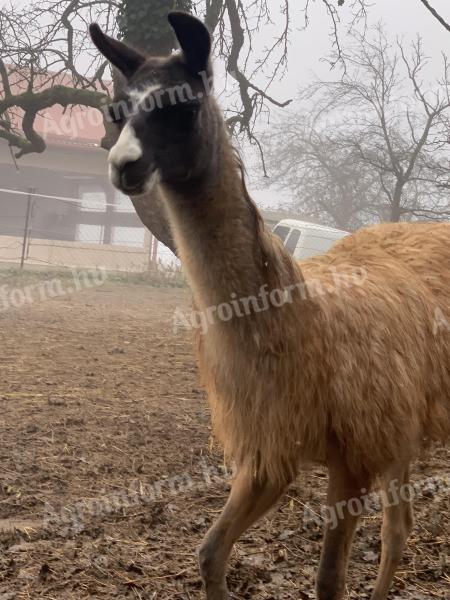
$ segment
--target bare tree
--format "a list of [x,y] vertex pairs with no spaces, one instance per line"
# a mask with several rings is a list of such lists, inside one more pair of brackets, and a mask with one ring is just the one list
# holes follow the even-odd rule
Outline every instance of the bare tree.
[[[315,154],[320,156],[321,173],[334,180],[329,165],[339,166],[342,157],[353,165],[352,176],[355,190],[364,194],[364,210],[369,221],[373,218],[395,221],[414,218],[444,218],[450,215],[449,195],[444,191],[450,166],[447,148],[450,137],[450,75],[448,59],[444,56],[441,80],[427,86],[425,82],[427,60],[419,37],[408,52],[399,41],[395,47],[389,43],[380,24],[372,39],[353,33],[353,46],[345,55],[346,67],[341,79],[329,82],[315,82],[301,93],[302,99],[314,107],[310,120],[310,132],[302,131],[299,140],[307,141],[311,149],[311,140],[326,139],[327,143]],[[305,175],[314,179],[308,160],[305,168],[305,146],[299,148],[291,162],[296,195],[300,194]],[[283,187],[289,179],[285,165],[283,178],[276,170],[275,181]],[[343,215],[348,214],[344,194],[338,193]],[[281,127],[282,140],[292,126],[292,119]],[[363,181],[371,185],[364,190],[359,189],[359,174],[364,175]],[[324,199],[318,178],[315,196]],[[336,187],[342,176],[337,168]],[[335,205],[329,212],[336,214]]]
[[[445,19],[432,5],[428,0],[419,0],[426,8],[439,23],[446,29],[450,32],[450,24]],[[336,10],[332,4],[326,0],[324,1],[327,7],[330,12],[335,12]],[[364,12],[367,10],[367,3],[362,0],[360,10]],[[346,4],[346,0],[338,0],[337,5],[342,6]]]
[[[283,0],[278,16],[273,13],[267,0],[142,0],[43,0],[20,8],[11,5],[0,10],[0,137],[6,140],[19,158],[26,154],[46,151],[46,141],[35,128],[36,116],[57,103],[68,110],[75,105],[101,110],[112,94],[109,67],[93,49],[87,36],[87,25],[96,20],[109,34],[118,35],[145,51],[166,53],[173,49],[175,42],[167,24],[166,15],[170,9],[177,8],[194,11],[204,18],[215,38],[216,56],[221,60],[228,77],[228,124],[233,135],[244,136],[261,149],[260,143],[254,133],[254,125],[261,113],[267,114],[271,107],[285,107],[290,99],[276,99],[270,92],[271,83],[283,75],[287,65],[289,38],[291,31],[291,11],[304,9],[305,23],[309,21],[309,5],[313,0],[303,0],[303,5],[293,5],[292,1]],[[157,199],[153,197],[133,202],[145,225],[165,244],[175,249]],[[275,21],[280,22],[279,31],[269,46],[256,53],[253,44],[260,30]],[[340,14],[334,1],[320,0],[328,13],[338,49],[338,26]],[[365,0],[350,0],[345,12],[351,24],[364,16]],[[117,132],[105,120],[106,136],[101,144],[107,149],[114,141]],[[120,78],[115,77],[115,84],[120,83]]]
[[373,213],[373,203],[378,192],[375,175],[372,170],[355,163],[353,152],[342,144],[339,133],[315,127],[314,121],[306,116],[292,113],[273,125],[270,136],[264,139],[268,166],[271,176],[267,181],[281,191],[289,193],[291,200],[280,204],[279,208],[300,212],[318,220],[323,223],[346,230],[356,229],[369,222],[377,221],[377,215]]
[[[8,140],[12,146],[20,149],[19,155],[45,150],[45,142],[37,136],[31,125],[33,114],[56,103],[64,106],[79,105],[101,108],[111,90],[106,83],[110,76],[108,66],[93,49],[87,34],[87,25],[97,20],[108,33],[119,35],[133,44],[150,53],[167,53],[175,48],[175,40],[166,21],[166,16],[170,9],[177,8],[194,11],[204,18],[216,40],[216,55],[222,60],[228,75],[235,83],[239,101],[235,98],[229,109],[228,123],[233,133],[245,133],[252,139],[253,126],[260,113],[273,106],[282,107],[289,105],[289,99],[276,99],[269,92],[270,85],[285,72],[287,64],[292,9],[288,0],[284,0],[276,19],[281,21],[280,29],[272,44],[256,54],[253,48],[253,42],[261,28],[273,22],[275,17],[266,0],[91,0],[45,0],[20,8],[11,7],[0,9],[0,42],[2,50],[0,60],[1,89],[3,97],[0,103],[0,136]],[[28,113],[26,130],[13,133],[8,123],[7,113],[16,108]],[[352,22],[364,16],[365,0],[350,0],[348,16]],[[337,43],[337,28],[339,14],[332,1],[322,0],[330,16]],[[309,23],[309,7],[311,0],[304,0],[305,23]],[[17,75],[22,82],[22,88],[27,94],[17,94]],[[67,85],[64,75],[70,75],[71,85]],[[259,74],[264,85],[257,84]],[[83,94],[77,93],[77,89],[84,90]],[[45,89],[45,96],[39,95]],[[90,57],[89,61],[80,59]]]

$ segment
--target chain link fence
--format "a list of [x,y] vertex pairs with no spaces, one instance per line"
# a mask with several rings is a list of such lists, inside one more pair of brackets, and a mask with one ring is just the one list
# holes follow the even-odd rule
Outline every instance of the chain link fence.
[[140,222],[129,199],[119,195],[114,203],[105,202],[104,197],[91,191],[81,192],[81,199],[42,195],[35,189],[31,188],[26,191],[0,189],[1,220],[0,225],[0,266],[24,269],[72,269],[99,268],[123,274],[149,274],[179,280],[182,276],[179,262],[173,253],[156,239]]

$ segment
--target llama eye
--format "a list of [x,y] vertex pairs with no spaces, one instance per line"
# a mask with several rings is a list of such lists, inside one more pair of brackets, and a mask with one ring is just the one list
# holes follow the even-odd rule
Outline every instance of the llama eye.
[[186,104],[184,108],[185,113],[187,116],[191,116],[193,117],[197,115],[200,109],[200,103],[196,102],[192,102],[187,104]]
[[123,126],[133,111],[133,107],[131,103],[128,99],[121,99],[114,102],[108,106],[107,113],[107,117],[109,122],[113,123],[119,127]]
[[114,124],[120,127],[122,127],[123,126],[125,122],[125,118],[122,116],[121,116],[114,118],[112,121]]
[[184,113],[185,117],[193,119],[195,117],[196,117],[199,111],[199,107],[197,106],[193,106],[186,109]]
[[176,117],[177,121],[183,122],[187,125],[191,125],[193,121],[197,116],[200,109],[200,104],[191,102],[189,103],[181,104],[177,106],[175,119]]
[[172,117],[187,118],[196,116],[200,109],[200,104],[197,102],[182,102],[172,105],[166,106],[161,109],[163,114]]
[[118,110],[114,105],[111,105],[108,109],[108,119],[110,122],[120,126],[125,121],[125,117],[122,111]]

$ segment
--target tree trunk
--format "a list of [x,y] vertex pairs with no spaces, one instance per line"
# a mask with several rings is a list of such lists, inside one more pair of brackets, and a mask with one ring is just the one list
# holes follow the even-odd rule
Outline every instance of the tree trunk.
[[401,203],[404,185],[403,181],[398,180],[395,187],[393,196],[392,198],[391,207],[390,222],[399,222],[402,216]]

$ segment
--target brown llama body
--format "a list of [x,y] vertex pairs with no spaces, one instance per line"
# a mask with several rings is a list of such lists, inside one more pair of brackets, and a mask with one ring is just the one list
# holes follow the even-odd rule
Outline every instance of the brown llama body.
[[168,58],[149,58],[103,34],[96,25],[90,30],[97,47],[127,78],[127,86],[115,113],[120,136],[109,157],[112,182],[123,192],[137,197],[158,186],[183,266],[192,290],[196,309],[202,312],[209,326],[198,333],[200,372],[209,395],[215,432],[238,469],[227,505],[200,547],[200,565],[208,600],[227,600],[226,565],[238,537],[272,507],[295,477],[302,462],[316,461],[327,465],[329,475],[327,505],[340,508],[339,519],[327,525],[317,580],[318,600],[342,600],[345,594],[347,569],[354,535],[360,515],[349,509],[379,479],[384,495],[381,562],[372,600],[386,600],[414,519],[410,499],[399,495],[394,503],[388,499],[391,486],[408,484],[410,459],[430,440],[446,440],[450,433],[450,224],[390,224],[368,228],[340,241],[329,253],[297,264],[265,226],[245,187],[242,165],[231,145],[220,111],[204,84],[212,78],[209,33],[200,21],[183,13],[171,13],[170,19],[183,51]]
[[[240,464],[250,459],[255,470],[275,481],[295,474],[301,461],[319,461],[325,463],[329,443],[338,443],[349,465],[356,472],[382,473],[394,460],[412,458],[427,440],[445,440],[450,434],[450,334],[439,316],[450,315],[450,225],[390,224],[369,228],[345,239],[326,255],[299,263],[298,281],[304,278],[311,297],[292,293],[292,302],[228,323],[214,325],[200,343],[201,372],[209,393],[216,433],[224,445],[228,456]],[[292,284],[291,272],[285,273],[285,249],[267,236],[265,243],[271,246],[271,267],[279,272],[275,278],[282,290]]]

